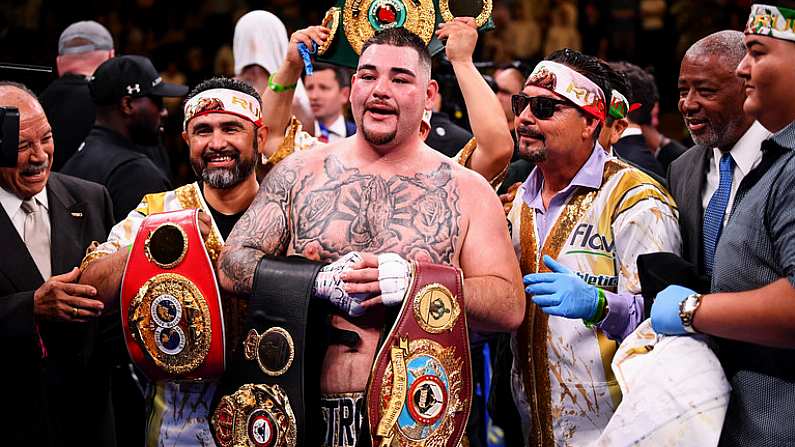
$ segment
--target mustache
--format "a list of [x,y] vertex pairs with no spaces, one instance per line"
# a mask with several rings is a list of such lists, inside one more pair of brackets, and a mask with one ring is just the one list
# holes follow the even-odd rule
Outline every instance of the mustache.
[[210,158],[220,156],[227,156],[235,160],[240,160],[240,154],[237,150],[231,149],[224,149],[222,150],[206,150],[203,152],[201,157],[204,162],[209,162]]
[[365,110],[369,110],[373,108],[385,109],[386,110],[393,113],[397,113],[397,109],[393,106],[387,102],[379,100],[373,100],[365,103]]
[[545,141],[545,136],[538,131],[527,126],[518,126],[516,129],[517,136],[522,136],[537,139],[541,141]]
[[21,175],[35,175],[40,173],[47,169],[49,165],[49,160],[43,162],[30,164],[21,170]]

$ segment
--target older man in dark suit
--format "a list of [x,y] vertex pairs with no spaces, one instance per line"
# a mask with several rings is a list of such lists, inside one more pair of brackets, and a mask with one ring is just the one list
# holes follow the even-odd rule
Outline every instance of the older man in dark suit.
[[743,112],[743,103],[746,97],[743,80],[736,76],[735,69],[746,53],[742,33],[738,31],[722,31],[710,35],[693,44],[686,53],[681,64],[679,79],[679,109],[696,145],[672,163],[669,172],[669,188],[679,207],[681,232],[683,243],[682,256],[697,267],[700,274],[711,276],[714,253],[723,226],[730,215],[736,192],[744,176],[762,160],[761,142],[771,134],[749,115]]
[[108,381],[109,373],[100,356],[102,350],[96,336],[102,318],[103,304],[93,298],[97,291],[93,287],[77,284],[79,273],[77,268],[90,241],[103,239],[113,224],[111,200],[105,188],[97,184],[50,172],[54,151],[51,128],[41,106],[34,95],[22,85],[0,81],[0,105],[19,108],[20,124],[17,164],[16,168],[0,168],[0,229],[3,251],[0,261],[0,353],[3,363],[0,373],[0,382],[4,386],[0,417],[3,445],[100,445],[115,445]]

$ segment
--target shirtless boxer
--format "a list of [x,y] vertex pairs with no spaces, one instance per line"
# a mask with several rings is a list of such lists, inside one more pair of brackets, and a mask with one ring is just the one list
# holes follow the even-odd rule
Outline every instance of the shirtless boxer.
[[[352,252],[363,253],[353,272],[349,265],[342,277],[342,287],[349,296],[342,300],[332,300],[341,310],[331,317],[333,327],[358,333],[360,341],[355,347],[332,345],[326,352],[321,373],[321,392],[325,394],[360,393],[365,389],[380,335],[386,330],[382,303],[397,305],[401,300],[374,298],[362,301],[360,293],[378,293],[378,254],[395,253],[407,260],[421,260],[456,266],[463,270],[466,309],[471,328],[488,331],[512,331],[521,323],[524,306],[519,268],[508,236],[506,223],[497,196],[481,176],[460,166],[425,145],[418,134],[422,115],[439,88],[430,78],[430,56],[422,40],[402,28],[380,32],[365,44],[352,82],[351,107],[359,132],[353,137],[306,152],[296,152],[276,166],[265,179],[254,202],[234,228],[219,259],[219,279],[223,288],[245,295],[252,293],[253,274],[263,255],[298,255],[331,263]],[[320,36],[308,35],[317,42]]]

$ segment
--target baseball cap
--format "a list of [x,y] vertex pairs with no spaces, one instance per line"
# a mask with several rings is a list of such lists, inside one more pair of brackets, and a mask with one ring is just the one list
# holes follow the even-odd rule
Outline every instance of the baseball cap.
[[98,104],[109,104],[125,96],[139,97],[150,96],[173,97],[185,96],[189,90],[187,86],[168,83],[163,82],[158,72],[148,58],[135,55],[129,55],[112,58],[102,63],[96,70],[89,82],[89,86],[93,100]]
[[[112,50],[114,45],[112,37],[109,31],[102,25],[94,21],[81,21],[69,25],[62,33],[58,42],[58,55],[76,54],[100,50]],[[72,42],[79,39],[79,42]]]

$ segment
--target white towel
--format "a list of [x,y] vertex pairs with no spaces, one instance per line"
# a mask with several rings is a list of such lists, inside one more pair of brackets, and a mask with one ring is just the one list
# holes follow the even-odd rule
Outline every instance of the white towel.
[[649,446],[683,446],[704,447],[717,445],[729,400],[731,388],[725,377],[719,361],[709,347],[704,336],[660,336],[653,331],[650,320],[646,320],[621,344],[612,362],[612,367],[623,394],[622,401],[600,437],[591,445],[613,447],[634,445]]
[[[269,73],[275,73],[284,61],[289,42],[289,37],[285,26],[279,18],[270,12],[262,10],[256,10],[243,15],[238,21],[235,27],[233,42],[235,73],[238,77],[245,67],[256,64],[262,67]],[[305,116],[313,116],[311,110],[308,98],[301,80],[298,80],[293,102],[293,106],[298,107],[304,112]]]

